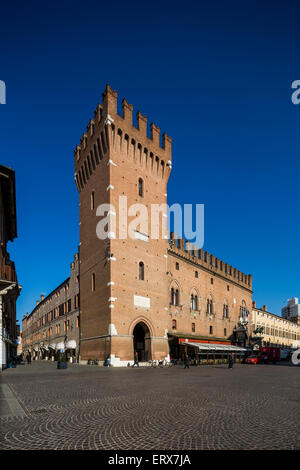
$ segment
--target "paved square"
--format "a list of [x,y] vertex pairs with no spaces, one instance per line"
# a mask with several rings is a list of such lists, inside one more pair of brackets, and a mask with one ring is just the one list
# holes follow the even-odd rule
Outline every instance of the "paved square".
[[56,370],[56,363],[34,362],[30,365],[23,365],[4,371],[0,377],[2,385],[9,385],[12,397],[16,397],[25,414],[0,416],[0,449],[157,449],[161,450],[220,449],[300,449],[300,368],[280,365],[235,365],[231,371],[225,366],[212,366],[192,367],[186,371],[182,367],[155,369],[148,368],[132,369],[101,368],[96,366],[73,365],[67,370]]

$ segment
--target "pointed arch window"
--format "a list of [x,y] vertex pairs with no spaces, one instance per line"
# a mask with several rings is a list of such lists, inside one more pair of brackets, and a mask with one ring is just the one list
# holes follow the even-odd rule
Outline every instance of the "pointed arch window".
[[245,301],[242,301],[242,305],[240,307],[240,317],[245,318],[249,315],[247,315],[248,311],[247,310]]
[[171,288],[171,296],[170,301],[171,305],[175,305],[175,292],[174,288]]
[[198,309],[198,299],[197,295],[193,294],[191,294],[190,300],[190,304],[191,310],[197,311]]
[[224,304],[223,307],[223,318],[229,318],[229,306],[226,304]]
[[207,299],[207,314],[212,314],[213,312],[213,303],[212,299]]
[[170,300],[171,305],[175,306],[179,306],[179,290],[177,289],[175,290],[172,286],[171,291],[171,296]]
[[179,306],[179,291],[180,290],[176,289],[175,294],[175,306]]

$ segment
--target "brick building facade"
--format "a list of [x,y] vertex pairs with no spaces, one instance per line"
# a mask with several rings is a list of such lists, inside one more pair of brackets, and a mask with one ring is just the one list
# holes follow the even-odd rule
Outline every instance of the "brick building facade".
[[[125,365],[133,360],[134,351],[138,352],[140,361],[169,358],[170,344],[176,338],[186,341],[230,345],[233,341],[233,331],[241,317],[247,316],[252,304],[252,277],[241,272],[202,250],[188,251],[185,240],[168,240],[168,236],[161,236],[158,240],[150,236],[150,223],[142,230],[135,230],[133,237],[119,237],[120,233],[124,228],[118,222],[118,215],[110,207],[116,208],[120,213],[120,196],[127,196],[127,207],[141,203],[151,213],[152,204],[167,204],[167,185],[172,166],[171,140],[164,132],[160,146],[160,130],[153,122],[150,126],[150,138],[147,134],[147,118],[138,111],[136,128],[132,119],[133,107],[124,99],[122,103],[123,115],[117,113],[117,92],[107,86],[103,95],[103,105],[99,104],[74,153],[76,187],[79,193],[80,221],[80,273],[81,319],[80,354],[82,362],[92,359],[103,361],[109,354],[113,365]],[[104,214],[97,211],[98,206],[105,203],[110,205],[105,213],[109,221],[109,238],[99,239],[96,233],[96,227],[100,216]],[[166,213],[161,216],[162,234],[166,233]]]
[[41,300],[36,302],[36,306],[31,313],[24,316],[22,322],[22,351],[26,357],[29,351],[34,359],[55,359],[59,351],[63,349],[67,352],[68,358],[72,357],[72,361],[78,360],[79,352],[79,333],[80,325],[79,306],[80,302],[79,293],[79,259],[77,253],[70,267],[70,276],[47,296],[42,295]]

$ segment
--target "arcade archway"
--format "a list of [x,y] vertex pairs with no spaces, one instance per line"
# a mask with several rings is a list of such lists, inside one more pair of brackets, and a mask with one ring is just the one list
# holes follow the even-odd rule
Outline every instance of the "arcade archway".
[[144,322],[140,322],[134,327],[133,334],[133,339],[134,353],[136,350],[138,354],[138,358],[140,362],[145,362],[151,360],[151,339],[150,332],[148,326]]

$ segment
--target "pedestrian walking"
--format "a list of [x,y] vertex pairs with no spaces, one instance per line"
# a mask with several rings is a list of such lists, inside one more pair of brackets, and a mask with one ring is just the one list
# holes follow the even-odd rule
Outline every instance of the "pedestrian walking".
[[139,366],[138,352],[136,350],[135,352],[134,357],[134,361],[133,368],[136,364],[138,368]]
[[233,368],[233,357],[231,354],[229,357],[228,368]]
[[189,368],[189,356],[187,355],[185,355],[184,360],[184,369]]
[[109,367],[110,367],[110,354],[108,354],[104,362],[104,366]]
[[170,355],[170,363],[174,366],[178,365],[177,364],[177,360]]
[[266,365],[268,361],[268,357],[266,354],[263,358],[264,365],[265,363]]

